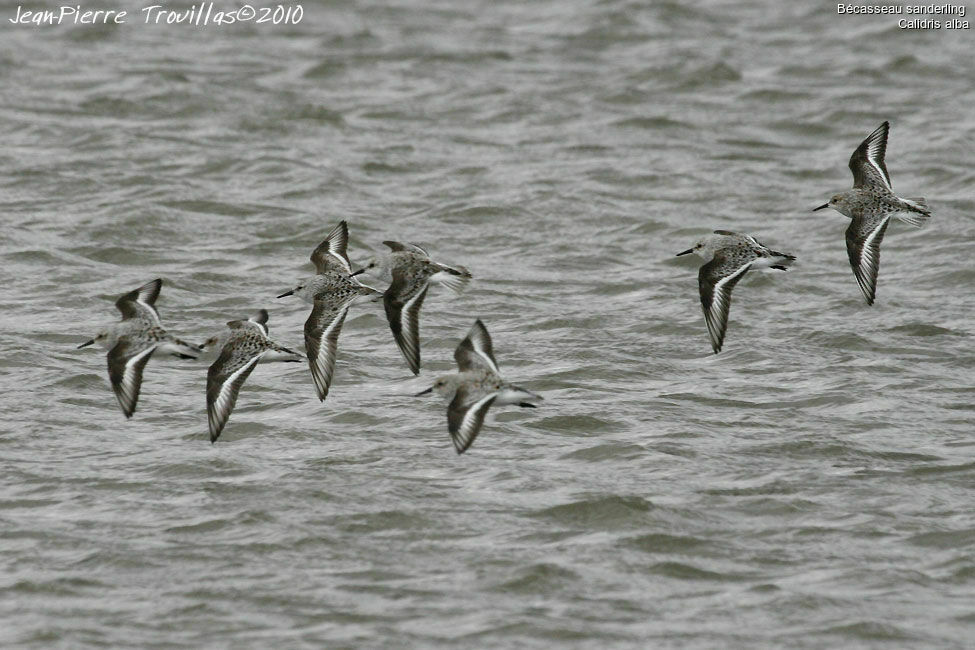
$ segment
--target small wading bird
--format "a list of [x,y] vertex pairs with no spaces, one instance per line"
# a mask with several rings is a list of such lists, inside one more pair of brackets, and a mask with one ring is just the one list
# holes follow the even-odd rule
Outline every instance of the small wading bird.
[[472,277],[469,271],[461,266],[450,266],[433,261],[425,250],[416,245],[391,241],[382,242],[392,250],[389,254],[374,258],[365,266],[351,275],[375,270],[380,279],[390,283],[383,296],[386,315],[395,340],[413,374],[418,376],[420,367],[419,312],[431,281],[439,282],[458,295],[462,292]]
[[311,254],[311,260],[315,265],[317,274],[300,282],[297,286],[276,297],[281,298],[294,295],[314,305],[304,327],[305,343],[308,362],[320,401],[325,402],[334,371],[338,339],[342,326],[352,304],[367,301],[377,301],[383,297],[380,291],[364,285],[351,276],[351,265],[347,255],[348,235],[347,223],[343,220],[330,232],[326,238]]
[[846,242],[849,258],[855,277],[868,304],[874,304],[880,257],[880,245],[891,218],[895,217],[911,226],[920,227],[931,217],[924,198],[903,199],[892,193],[890,178],[885,165],[885,155],[890,123],[885,121],[863,141],[853,153],[848,163],[854,177],[854,184],[851,190],[834,195],[829,202],[812,210],[831,208],[852,219],[846,233]]
[[541,396],[509,383],[500,376],[497,364],[494,358],[492,341],[483,323],[478,318],[467,336],[457,347],[454,354],[460,373],[439,377],[431,387],[415,395],[418,396],[435,393],[448,401],[448,430],[457,453],[461,454],[469,448],[479,433],[489,408],[493,405],[503,405],[516,404],[521,407],[536,407],[532,402],[543,400]]
[[162,287],[162,279],[156,279],[122,296],[114,303],[122,315],[122,320],[103,329],[92,339],[78,346],[79,349],[97,343],[107,350],[108,371],[113,390],[124,415],[127,419],[133,415],[138,401],[144,368],[155,351],[159,350],[184,359],[196,359],[200,352],[200,347],[186,343],[170,334],[162,327],[159,315],[154,305]]
[[700,297],[712,347],[715,354],[721,350],[727,325],[732,289],[748,270],[766,268],[785,271],[796,258],[790,255],[774,251],[750,236],[723,230],[717,230],[698,241],[692,248],[677,254],[679,256],[695,253],[708,262],[699,268],[699,287]]
[[209,368],[207,378],[207,401],[210,441],[215,442],[220,435],[236,403],[240,388],[258,363],[275,361],[298,362],[304,357],[291,350],[275,343],[268,338],[268,312],[262,309],[247,320],[238,320],[227,322],[227,331],[203,344],[206,349],[215,349],[219,356]]

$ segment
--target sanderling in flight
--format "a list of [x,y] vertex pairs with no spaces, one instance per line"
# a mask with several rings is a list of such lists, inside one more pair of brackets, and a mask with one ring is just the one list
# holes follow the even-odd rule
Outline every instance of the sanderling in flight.
[[796,258],[790,255],[773,251],[750,236],[723,230],[717,230],[698,241],[693,248],[680,252],[677,256],[696,253],[708,262],[699,269],[699,289],[702,306],[714,354],[721,350],[727,325],[732,289],[749,269],[769,268],[784,271]]
[[162,327],[159,315],[154,305],[162,287],[162,279],[156,279],[122,296],[114,303],[122,315],[122,320],[103,329],[92,339],[78,346],[79,349],[97,343],[107,350],[108,370],[111,383],[121,409],[126,418],[130,418],[136,409],[144,368],[154,352],[158,350],[186,359],[196,359],[201,347],[189,344],[171,335]]
[[268,339],[268,313],[264,308],[246,320],[228,321],[226,331],[204,343],[204,348],[215,348],[219,356],[208,369],[207,382],[207,401],[210,441],[215,442],[220,435],[236,403],[240,388],[258,363],[274,361],[297,362],[303,359],[301,355]]
[[352,276],[351,267],[347,254],[348,232],[347,223],[343,220],[333,229],[322,243],[311,253],[311,260],[316,266],[317,275],[301,281],[296,287],[278,296],[278,298],[295,295],[312,304],[313,309],[304,326],[304,332],[307,357],[318,396],[322,402],[326,399],[334,371],[337,349],[337,343],[341,328],[351,306],[359,302],[380,300],[382,292],[362,284]]
[[351,275],[374,270],[380,279],[390,283],[383,297],[386,315],[395,340],[414,375],[418,375],[420,366],[419,313],[431,281],[439,282],[458,295],[463,291],[472,276],[468,270],[461,266],[450,266],[433,261],[425,250],[416,245],[391,241],[382,242],[391,249],[390,253],[373,259],[365,266]]
[[868,304],[872,305],[875,298],[877,277],[879,269],[879,249],[891,217],[895,217],[904,222],[915,227],[920,227],[932,216],[923,198],[904,199],[895,195],[892,191],[889,175],[885,165],[885,155],[890,123],[885,121],[868,136],[851,155],[849,165],[854,177],[854,184],[851,190],[834,195],[829,202],[813,210],[832,208],[852,219],[846,233],[846,243],[850,262],[856,279]]
[[454,354],[460,373],[443,376],[436,380],[432,387],[416,394],[420,396],[434,392],[444,398],[449,404],[447,409],[448,429],[457,453],[461,454],[471,446],[479,432],[489,408],[494,404],[499,405],[517,404],[522,407],[536,407],[532,402],[543,400],[541,396],[507,382],[500,376],[497,364],[494,358],[492,341],[483,323],[478,318],[469,333],[456,349]]

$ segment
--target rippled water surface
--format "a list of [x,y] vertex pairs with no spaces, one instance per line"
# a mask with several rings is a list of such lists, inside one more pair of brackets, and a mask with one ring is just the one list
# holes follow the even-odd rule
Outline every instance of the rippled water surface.
[[[0,641],[4,647],[794,647],[968,647],[975,627],[975,367],[973,297],[975,79],[971,30],[899,30],[896,17],[836,16],[835,4],[570,2],[344,2],[307,5],[299,25],[147,26],[134,21],[121,26],[13,26],[10,2],[0,8],[0,207],[2,260],[0,390]],[[103,351],[74,348],[115,317],[114,298],[158,276],[165,282],[158,306],[167,328],[199,342],[230,321],[266,306],[277,341],[300,349],[307,305],[277,295],[311,272],[308,253],[341,218],[349,220],[353,263],[378,252],[384,239],[416,241],[441,260],[468,266],[477,280],[459,299],[431,290],[422,316],[423,373],[414,379],[394,346],[380,304],[357,305],[344,326],[332,394],[320,405],[304,364],[262,364],[250,377],[221,440],[207,442],[205,364],[153,357],[135,418],[126,422],[110,393]],[[845,162],[853,148],[884,119],[892,121],[887,166],[899,194],[927,197],[935,216],[922,231],[894,222],[884,242],[877,305],[865,305],[850,270],[844,244],[845,218],[833,211],[809,212],[852,182]],[[486,321],[503,373],[546,398],[539,409],[496,408],[472,450],[460,457],[451,450],[443,403],[411,396],[453,366],[452,352],[476,316]],[[673,256],[716,227],[745,232],[799,258],[789,274],[750,274],[737,286],[724,352],[711,355],[697,294],[697,259]]]

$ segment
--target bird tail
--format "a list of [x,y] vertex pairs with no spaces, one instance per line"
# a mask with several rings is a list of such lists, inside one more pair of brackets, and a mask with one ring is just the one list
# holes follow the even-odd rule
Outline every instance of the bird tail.
[[786,271],[796,259],[796,257],[792,255],[771,251],[771,255],[774,256],[771,264],[768,268],[782,271]]
[[535,402],[543,401],[542,396],[515,385],[510,384],[505,386],[499,391],[496,403],[501,404],[516,404],[521,407],[536,407]]
[[369,286],[360,284],[358,288],[360,294],[354,299],[354,303],[375,302],[383,299],[384,292]]
[[902,200],[908,205],[908,209],[900,211],[894,214],[899,220],[910,225],[918,228],[924,225],[931,216],[931,213],[924,198],[917,197]]
[[204,346],[187,343],[175,337],[169,337],[168,341],[160,348],[164,351],[182,359],[198,359]]
[[261,361],[264,362],[276,361],[291,362],[299,362],[304,360],[304,356],[288,348],[273,343],[271,349],[263,355]]
[[431,279],[436,281],[443,285],[455,294],[459,296],[466,288],[472,277],[471,273],[464,266],[458,266],[452,267],[441,264],[437,264],[438,272],[431,276]]

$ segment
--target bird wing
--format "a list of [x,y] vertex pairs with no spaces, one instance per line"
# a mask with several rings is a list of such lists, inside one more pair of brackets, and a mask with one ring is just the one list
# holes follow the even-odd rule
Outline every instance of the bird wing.
[[853,153],[849,161],[849,165],[854,177],[854,187],[873,186],[879,186],[892,191],[889,175],[885,165],[885,155],[890,122],[885,121],[864,140]]
[[429,255],[426,250],[415,244],[392,241],[387,240],[382,243],[390,248],[394,252],[412,252],[419,253],[429,258]]
[[482,321],[478,318],[475,322],[467,336],[461,342],[455,350],[454,357],[462,373],[472,369],[485,367],[498,375],[499,371],[493,352],[492,340]]
[[348,239],[349,239],[347,222],[343,220],[329,233],[325,239],[312,253],[310,259],[314,264],[318,274],[322,274],[331,269],[337,267],[346,274],[352,274],[351,264],[347,254]]
[[113,390],[123,413],[129,419],[135,411],[140,391],[144,368],[155,350],[156,345],[142,346],[123,336],[107,354],[109,376]]
[[460,387],[448,407],[448,428],[453,443],[458,454],[464,453],[473,443],[482,426],[488,410],[497,397],[497,393],[490,393],[468,404],[469,397],[468,392],[464,387]]
[[124,321],[131,318],[143,317],[153,324],[159,325],[160,319],[154,304],[161,290],[162,280],[157,278],[132,291],[125,294],[118,298],[115,304],[117,308],[121,313]]
[[268,330],[267,323],[270,318],[266,309],[261,309],[246,320],[237,320],[226,322],[227,327],[232,330],[245,329],[251,329],[259,332],[266,339],[268,335]]
[[711,261],[701,267],[699,273],[699,283],[700,297],[712,347],[716,354],[721,350],[726,329],[731,299],[731,291],[751,266],[753,258],[742,264],[728,259],[719,251]]
[[880,252],[880,246],[890,219],[889,215],[876,220],[861,217],[853,218],[846,232],[846,241],[849,259],[856,279],[868,304],[872,305],[875,299],[876,285],[879,270]]
[[306,349],[309,365],[319,398],[323,402],[326,398],[333,375],[337,352],[338,337],[352,302],[348,300],[339,302],[326,296],[315,300],[314,307],[304,327]]
[[429,275],[415,276],[409,275],[401,268],[393,270],[393,281],[384,294],[383,299],[386,315],[395,340],[406,360],[410,369],[415,375],[419,375],[420,357],[419,330],[419,313],[429,286]]
[[211,443],[217,440],[225,425],[235,405],[240,388],[259,361],[263,350],[258,350],[257,354],[252,353],[256,348],[246,349],[228,342],[223,348],[219,357],[208,369],[207,382],[207,399],[209,430]]

